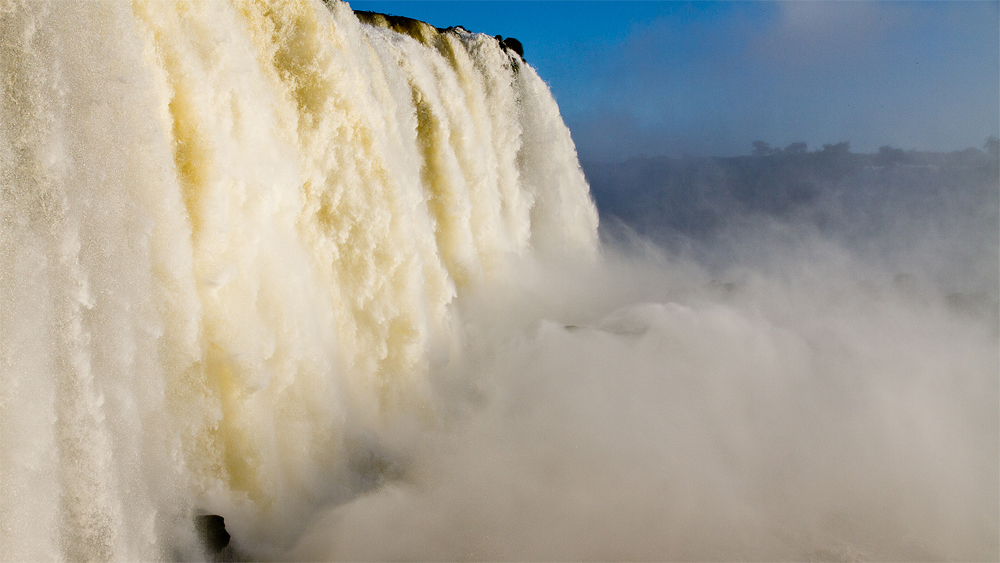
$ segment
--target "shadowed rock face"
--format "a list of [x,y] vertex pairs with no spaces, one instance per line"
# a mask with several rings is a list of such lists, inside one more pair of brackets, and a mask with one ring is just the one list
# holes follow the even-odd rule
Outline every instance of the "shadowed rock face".
[[[354,14],[362,23],[387,29],[409,36],[429,46],[435,47],[436,40],[440,34],[461,31],[469,31],[462,26],[452,26],[445,28],[438,28],[419,20],[407,17],[362,10],[355,10]],[[523,46],[520,41],[513,37],[503,38],[497,34],[495,37],[505,52],[517,54],[520,59],[524,61]]]
[[523,47],[519,40],[513,37],[509,37],[501,41],[501,45],[506,49],[514,52],[523,59]]
[[208,561],[215,563],[242,563],[254,560],[249,555],[240,551],[226,528],[224,517],[220,515],[204,513],[198,513],[195,517],[195,528]]
[[231,537],[226,528],[223,516],[212,514],[200,514],[195,517],[196,529],[201,540],[209,554],[216,555],[222,552],[230,543]]
[[447,30],[437,28],[425,22],[411,18],[355,9],[354,14],[362,23],[387,29],[409,36],[428,45],[432,45],[436,36]]

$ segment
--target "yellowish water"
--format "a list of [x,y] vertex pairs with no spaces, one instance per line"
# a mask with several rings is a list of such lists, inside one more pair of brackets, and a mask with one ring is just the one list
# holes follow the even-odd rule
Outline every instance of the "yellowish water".
[[[0,5],[2,37],[3,303],[3,559],[138,560],[169,556],[191,508],[243,503],[260,520],[260,536],[272,534],[267,515],[275,506],[334,495],[329,479],[342,462],[346,427],[376,428],[404,412],[429,409],[424,394],[432,348],[449,352],[456,296],[484,280],[511,275],[508,263],[533,255],[595,253],[597,219],[571,140],[548,90],[531,68],[511,59],[491,37],[466,33],[435,34],[434,48],[390,31],[361,25],[346,4],[301,0],[79,2],[28,0]],[[539,162],[524,155],[539,144],[548,147]]]

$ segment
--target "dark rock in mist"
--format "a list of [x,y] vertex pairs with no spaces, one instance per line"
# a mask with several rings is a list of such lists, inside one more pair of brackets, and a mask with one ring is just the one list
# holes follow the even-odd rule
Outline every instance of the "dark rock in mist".
[[372,435],[359,434],[348,437],[345,444],[349,460],[347,478],[353,495],[363,494],[380,488],[389,482],[402,480],[406,474],[410,461],[403,455],[388,448]]
[[218,555],[230,544],[231,536],[226,529],[225,524],[224,517],[213,514],[200,514],[195,517],[196,529],[199,537],[207,552],[212,555]]

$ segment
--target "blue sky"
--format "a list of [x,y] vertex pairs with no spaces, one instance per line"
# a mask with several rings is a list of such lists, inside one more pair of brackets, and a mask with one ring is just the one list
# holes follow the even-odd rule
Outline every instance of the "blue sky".
[[441,27],[461,25],[472,31],[516,37],[524,44],[526,59],[550,85],[583,159],[613,161],[640,155],[726,156],[749,153],[751,142],[760,139],[778,147],[804,140],[812,148],[848,140],[854,152],[875,152],[882,144],[907,149],[948,151],[981,146],[988,135],[1000,135],[1000,1],[904,2],[753,2],[455,1],[366,1],[350,2],[352,7],[414,17]]

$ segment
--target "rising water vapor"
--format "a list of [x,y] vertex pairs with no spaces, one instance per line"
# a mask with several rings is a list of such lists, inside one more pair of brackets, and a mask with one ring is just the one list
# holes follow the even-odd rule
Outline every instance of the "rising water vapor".
[[484,317],[471,321],[466,389],[446,396],[468,409],[457,415],[463,424],[424,446],[425,455],[403,480],[325,513],[291,554],[292,559],[693,560],[989,560],[997,553],[997,329],[989,304],[976,311],[958,311],[941,296],[914,288],[821,244],[794,254],[776,271],[729,270],[724,282],[693,263],[610,257],[598,267],[570,275],[564,270],[535,278],[513,309],[476,301]]
[[345,3],[317,1],[118,2],[29,1],[0,3],[0,189],[0,560],[196,560],[213,557],[194,529],[200,514],[222,515],[233,542],[225,557],[251,559],[993,559],[997,558],[997,336],[994,283],[964,302],[914,269],[902,277],[815,234],[771,252],[766,234],[743,235],[736,246],[772,255],[766,266],[712,266],[668,256],[638,240],[598,243],[597,216],[569,134],[547,87],[530,66],[491,36],[367,16],[363,24]]

